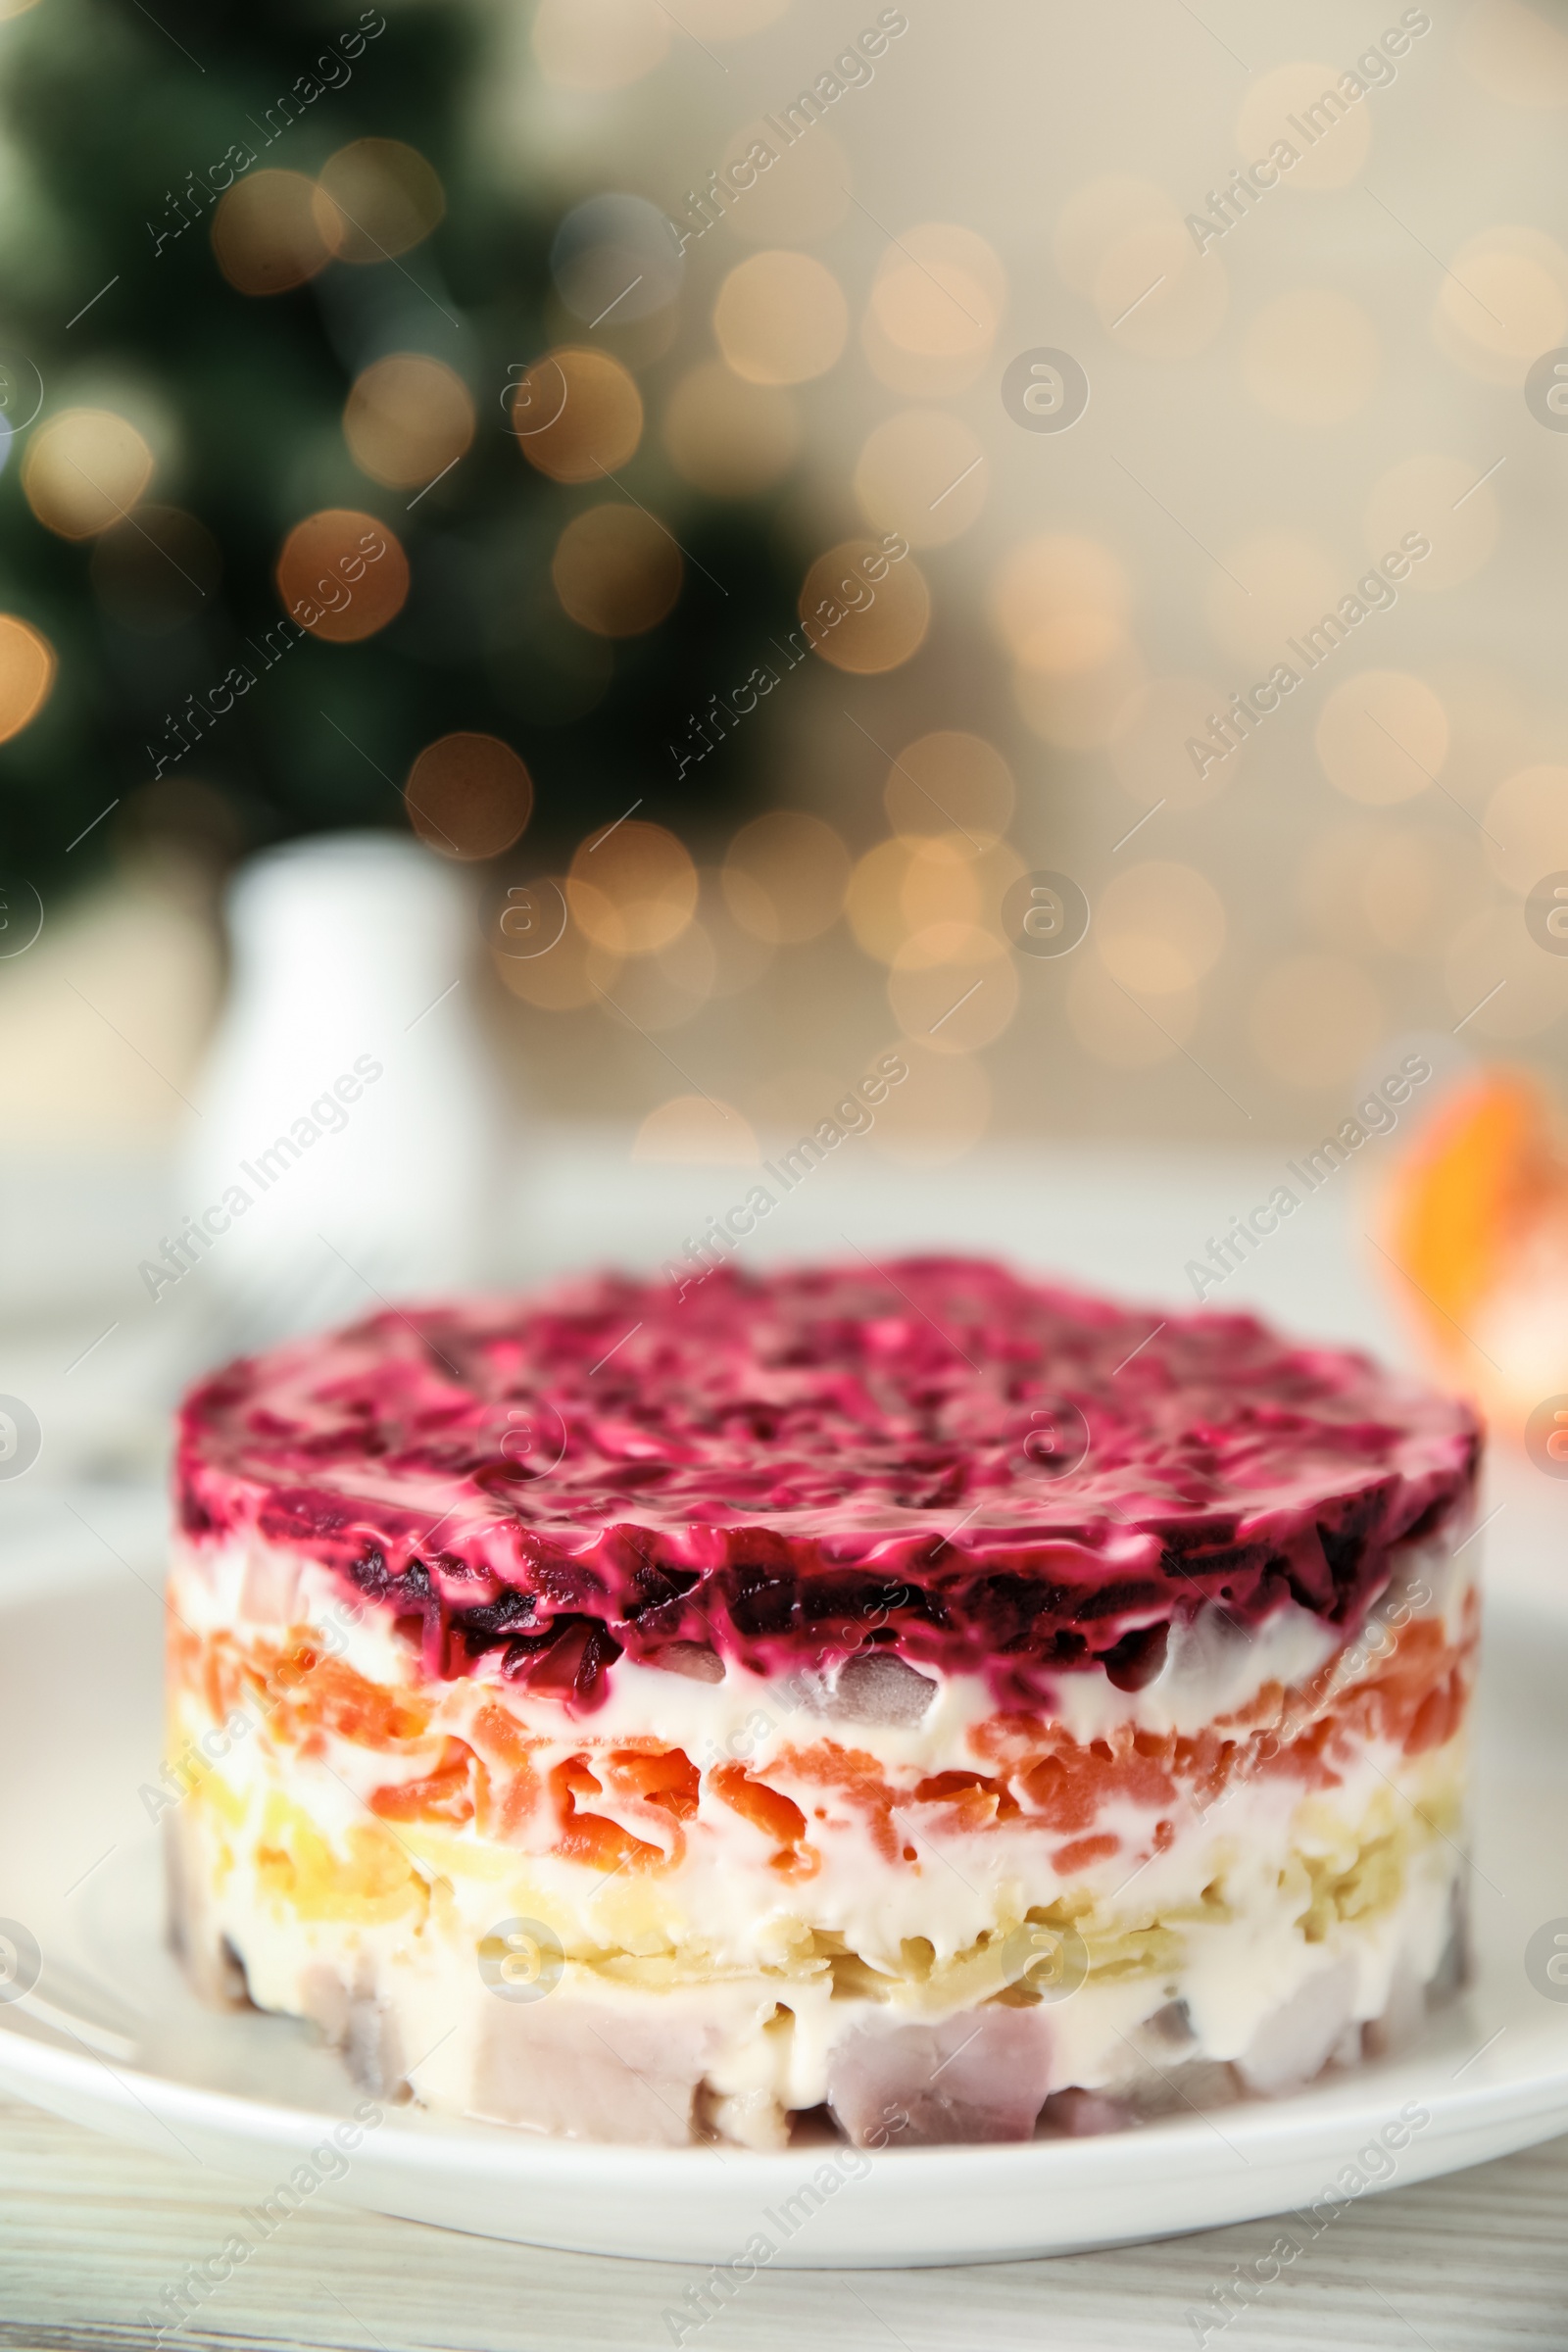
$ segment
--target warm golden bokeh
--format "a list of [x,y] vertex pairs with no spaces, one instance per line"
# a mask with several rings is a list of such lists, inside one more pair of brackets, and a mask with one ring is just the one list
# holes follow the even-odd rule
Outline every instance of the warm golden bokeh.
[[1118,644],[1125,630],[1130,592],[1123,564],[1102,543],[1082,537],[1051,533],[1019,543],[1007,553],[995,578],[989,605],[992,621],[1007,650],[1024,666],[1052,675],[1068,675],[1097,667]]
[[[1013,692],[1019,712],[1036,736],[1061,750],[1077,751],[1105,746],[1113,740],[1148,681],[1146,665],[1136,646],[1125,636],[1110,639],[1102,658],[1066,673],[1018,664],[1013,671]],[[1059,642],[1070,647],[1073,633],[1065,628]]]
[[1530,110],[1551,111],[1568,106],[1568,36],[1561,25],[1520,0],[1478,0],[1460,17],[1456,28],[1458,54],[1466,69],[1490,94]]
[[321,170],[316,191],[315,218],[325,246],[340,261],[368,267],[410,251],[431,233],[445,214],[445,198],[437,173],[417,150],[395,139],[371,137],[357,140],[337,151]]
[[1468,238],[1451,256],[1439,286],[1433,316],[1433,335],[1441,350],[1469,373],[1496,385],[1521,386],[1531,363],[1543,353],[1561,346],[1568,331],[1568,256],[1557,241],[1537,228],[1501,224]]
[[34,718],[49,698],[58,665],[53,648],[40,632],[19,616],[0,613],[0,742],[9,741]]
[[1260,308],[1247,331],[1242,350],[1242,379],[1250,393],[1265,411],[1290,424],[1308,429],[1337,425],[1363,408],[1377,386],[1381,370],[1381,351],[1375,325],[1361,305],[1333,287],[1307,287],[1278,297]]
[[1425,961],[1436,942],[1450,939],[1474,903],[1478,878],[1474,848],[1454,832],[1420,830],[1410,824],[1375,823],[1362,819],[1332,827],[1317,836],[1302,860],[1296,879],[1296,901],[1320,943],[1351,953],[1374,952]]
[[550,944],[540,953],[524,956],[509,951],[505,943],[493,949],[493,968],[511,994],[540,1010],[564,1013],[598,1005],[617,985],[623,967],[618,956],[596,944],[568,916],[557,936],[554,898],[558,891],[565,907],[565,877],[546,876],[529,885],[526,896],[541,910]]
[[720,362],[707,362],[690,370],[673,389],[663,413],[662,430],[665,449],[680,475],[695,487],[716,497],[747,497],[770,487],[792,466],[801,445],[798,407],[787,390],[744,381]]
[[63,411],[38,427],[28,443],[23,460],[22,482],[27,502],[38,520],[64,539],[76,540],[94,536],[122,521],[147,489],[154,469],[153,454],[145,439],[127,419],[106,409],[78,408]]
[[803,625],[814,651],[838,668],[860,674],[878,673],[900,666],[920,647],[930,620],[930,597],[925,578],[909,555],[892,563],[880,543],[854,539],[829,550],[812,564],[803,584],[798,606]]
[[806,812],[786,809],[767,812],[742,827],[731,842],[720,881],[724,898],[738,925],[769,944],[800,943],[819,937],[840,915],[850,872],[850,857],[837,832],[823,820]]
[[407,599],[411,579],[407,559],[396,535],[373,515],[351,510],[328,509],[303,519],[287,536],[276,564],[276,582],[286,612],[313,635],[330,643],[353,643],[373,634],[397,616]]
[[1188,991],[1211,970],[1225,948],[1226,916],[1219,895],[1200,873],[1180,863],[1152,858],[1117,873],[1102,890],[1094,910],[1094,941],[1106,972],[1140,996],[1160,997]]
[[636,451],[642,434],[644,414],[641,396],[628,368],[608,353],[567,347],[551,352],[518,381],[510,409],[513,428],[529,463],[553,479],[569,484],[593,481],[617,470]]
[[472,443],[475,420],[472,399],[460,376],[441,362],[420,354],[400,353],[378,360],[363,370],[353,385],[344,412],[344,434],[355,463],[370,477],[390,487],[418,488],[452,467]]
[[595,92],[621,88],[642,77],[662,60],[669,46],[671,21],[655,0],[542,0],[531,28],[535,57],[547,80],[568,90]]
[[938,360],[983,358],[990,350],[1006,299],[1006,276],[996,251],[972,229],[947,222],[928,222],[901,230],[878,263],[870,293],[870,314],[885,340],[906,353]]
[[946,949],[955,955],[967,952],[955,934],[960,931],[987,930],[999,943],[1002,937],[1002,905],[1008,890],[1023,872],[1022,862],[1009,843],[992,838],[978,841],[953,832],[907,837],[908,856],[898,884],[898,909],[906,942],[922,936],[924,961],[940,961]]
[[1018,1005],[1019,982],[1016,963],[1004,943],[980,927],[952,919],[914,932],[901,945],[892,961],[887,984],[889,1004],[906,1038],[943,1054],[970,1053],[994,1042],[1008,1026]]
[[868,522],[881,530],[897,530],[914,547],[943,544],[964,532],[977,518],[985,503],[989,470],[981,442],[970,428],[945,411],[918,408],[898,413],[874,428],[864,444],[853,478],[858,501]]
[[318,217],[319,201],[315,181],[297,172],[268,169],[249,172],[221,195],[212,220],[211,239],[218,266],[229,283],[246,296],[270,296],[293,289],[314,276],[329,259],[331,249]]
[[1177,1058],[1196,1025],[1200,1000],[1196,987],[1164,992],[1148,1004],[1117,981],[1098,955],[1091,936],[1090,953],[1074,956],[1067,988],[1067,1015],[1074,1035],[1092,1058],[1112,1068],[1131,1071],[1152,1068]]
[[456,859],[472,860],[495,857],[515,843],[527,824],[533,807],[533,786],[526,766],[511,747],[491,735],[458,731],[429,744],[416,759],[404,788],[405,806],[414,830],[431,849]]
[[680,551],[666,529],[638,507],[612,502],[590,508],[573,517],[562,533],[551,564],[552,579],[564,610],[582,626],[611,639],[645,634],[666,616],[679,596],[684,569]]
[[999,751],[986,739],[957,729],[929,733],[905,746],[891,765],[884,788],[884,807],[895,833],[916,836],[955,832],[983,839],[1004,833],[1013,812],[1015,794],[1012,774]]
[[685,846],[663,826],[629,817],[587,837],[574,855],[564,887],[573,920],[592,943],[618,956],[648,956],[672,944],[694,918],[698,894],[698,872]]
[[1450,730],[1446,713],[1439,697],[1420,679],[1401,671],[1368,670],[1353,674],[1335,688],[1322,705],[1315,733],[1316,749],[1328,780],[1349,799],[1376,806],[1408,800],[1427,790],[1436,779],[1447,756]]
[[762,385],[786,387],[823,375],[840,358],[848,335],[848,308],[838,280],[824,265],[806,253],[774,249],[754,254],[727,273],[715,301],[712,325],[726,364],[740,378]]
[[1481,846],[1494,871],[1523,898],[1544,874],[1568,869],[1568,765],[1540,763],[1517,770],[1496,787],[1486,804]]

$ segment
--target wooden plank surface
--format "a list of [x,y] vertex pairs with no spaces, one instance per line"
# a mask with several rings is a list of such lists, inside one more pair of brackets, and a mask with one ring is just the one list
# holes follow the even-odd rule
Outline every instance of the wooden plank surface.
[[[1494,2347],[1568,2347],[1568,2137],[1484,2167],[1356,2203],[1227,2327],[1214,2324],[1209,2291],[1267,2253],[1277,2230],[1265,2220],[1160,2244],[1054,2260],[926,2272],[759,2274],[724,2312],[682,2339],[708,2352],[1038,2351],[1170,2352],[1201,2342],[1191,2313],[1209,2308],[1208,2345],[1234,2352],[1484,2352]],[[166,2342],[240,2352],[305,2347],[378,2352],[647,2352],[678,2340],[668,2319],[697,2274],[681,2266],[619,2262],[508,2245],[315,2204],[298,2212]],[[190,2265],[219,2253],[252,2192],[220,2176],[133,2151],[20,2105],[0,2102],[0,2344],[9,2352],[107,2352],[155,2340],[140,2317]]]

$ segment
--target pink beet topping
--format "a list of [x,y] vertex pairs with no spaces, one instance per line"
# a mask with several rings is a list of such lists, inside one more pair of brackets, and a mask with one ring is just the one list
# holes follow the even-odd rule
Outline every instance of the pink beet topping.
[[1390,1572],[1392,1546],[1468,1507],[1481,1441],[1474,1412],[1348,1351],[1291,1346],[1248,1315],[1160,1315],[1023,1279],[987,1261],[934,1257],[744,1277],[725,1267],[679,1302],[669,1286],[604,1275],[542,1295],[394,1312],[230,1366],[194,1389],[183,1407],[176,1473],[182,1523],[195,1540],[252,1531],[318,1558],[418,1635],[427,1673],[467,1674],[485,1661],[592,1706],[615,1658],[700,1642],[766,1671],[889,1645],[911,1663],[989,1672],[1001,1703],[1043,1703],[1053,1675],[1099,1666],[1129,1690],[1158,1673],[1170,1621],[1215,1599],[1239,1625],[1255,1625],[1292,1599],[1352,1636]]

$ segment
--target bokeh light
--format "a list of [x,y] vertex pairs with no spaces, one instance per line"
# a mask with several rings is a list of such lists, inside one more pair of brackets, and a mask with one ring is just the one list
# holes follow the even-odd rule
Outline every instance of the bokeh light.
[[854,479],[857,498],[867,520],[881,530],[898,530],[912,546],[941,545],[961,534],[976,520],[985,503],[989,469],[981,442],[969,427],[944,410],[906,410],[876,426],[863,445]]
[[[620,957],[590,939],[569,916],[564,927],[541,954],[524,956],[506,952],[506,944],[492,947],[494,971],[512,995],[540,1010],[565,1013],[600,1004],[603,995],[616,989],[623,968]],[[553,907],[556,891],[565,898],[565,876],[543,876],[528,887],[527,897],[545,908]],[[547,936],[555,934],[555,920],[550,918]]]
[[673,389],[662,417],[664,447],[678,472],[690,484],[716,497],[749,497],[768,488],[788,470],[799,453],[801,438],[798,409],[789,391],[743,381],[720,362],[706,362],[691,369]]
[[1450,940],[1474,902],[1478,876],[1474,848],[1451,833],[1359,820],[1328,828],[1309,845],[1299,864],[1296,902],[1318,939],[1328,947],[1358,953],[1370,949],[1392,956],[1425,960],[1444,940]]
[[1248,329],[1242,351],[1242,378],[1249,392],[1266,412],[1294,425],[1309,429],[1337,425],[1362,408],[1375,390],[1381,370],[1380,343],[1371,318],[1359,304],[1334,288],[1312,286],[1282,295],[1261,307]]
[[555,480],[570,484],[592,481],[613,472],[634,454],[642,434],[644,411],[640,393],[626,367],[608,353],[566,347],[550,353],[519,379],[509,410],[513,428],[529,463]]
[[549,82],[570,90],[601,91],[624,87],[643,76],[662,60],[669,46],[670,20],[655,0],[542,0],[532,24],[532,45],[540,69]]
[[774,810],[753,820],[739,829],[730,845],[721,878],[722,893],[737,924],[769,944],[799,943],[819,937],[840,916],[850,873],[850,856],[836,831],[822,819],[802,810]]
[[826,552],[808,569],[800,594],[799,611],[814,651],[836,667],[861,675],[894,669],[909,658],[924,640],[930,617],[930,596],[924,577],[909,555],[893,564],[879,543],[851,539]]
[[1545,874],[1568,869],[1568,765],[1537,763],[1510,774],[1492,794],[1485,808],[1482,844],[1492,868],[1522,897]]
[[973,230],[951,223],[928,222],[901,231],[879,261],[870,291],[869,311],[886,342],[908,354],[940,360],[982,358],[989,352],[1006,298],[1006,278],[1002,263],[992,247]]
[[648,955],[669,946],[694,918],[698,894],[698,872],[684,845],[662,825],[627,817],[586,838],[575,853],[564,887],[572,918],[591,942],[621,957]]
[[776,249],[754,254],[730,271],[720,287],[713,311],[714,331],[726,363],[738,376],[759,385],[794,385],[822,375],[840,359],[848,334],[848,309],[842,289],[833,273],[810,254]]
[[1498,226],[1470,237],[1452,254],[1440,282],[1433,317],[1433,333],[1440,348],[1470,373],[1496,384],[1521,385],[1532,362],[1542,353],[1562,346],[1568,326],[1568,258],[1560,244],[1541,230],[1524,226]]
[[1003,834],[1011,818],[1015,796],[1013,776],[1002,755],[984,738],[960,730],[939,730],[906,745],[890,766],[884,789],[884,807],[895,833],[916,836],[953,832],[983,838]]
[[378,360],[363,370],[353,385],[344,412],[344,434],[357,466],[370,477],[390,487],[411,488],[424,485],[451,468],[471,445],[475,422],[473,403],[463,380],[445,364],[420,354],[401,353]]
[[1097,950],[1107,972],[1133,992],[1156,998],[1191,988],[1214,966],[1225,946],[1226,924],[1223,905],[1212,885],[1194,868],[1167,860],[1145,860],[1114,876],[1102,892],[1095,910],[1094,933]]
[[1094,669],[1102,662],[1123,638],[1130,597],[1126,575],[1118,560],[1097,540],[1051,533],[1017,544],[1004,560],[991,592],[989,608],[995,628],[1015,660],[1030,669],[1057,677]]
[[452,858],[471,860],[495,857],[515,843],[527,824],[533,807],[533,786],[525,764],[511,747],[491,735],[458,731],[427,746],[415,760],[404,788],[405,805],[413,829],[428,847]]
[[645,634],[667,614],[679,595],[684,569],[679,549],[667,531],[641,508],[612,502],[592,507],[573,517],[561,534],[551,565],[553,583],[564,611],[581,625],[604,637],[622,638]]
[[192,620],[208,603],[221,576],[221,557],[216,541],[197,517],[175,507],[141,502],[130,518],[100,533],[89,565],[94,594],[116,624],[139,634],[162,635]]
[[943,1054],[969,1053],[993,1042],[1009,1025],[1018,1004],[1019,985],[1016,961],[1001,939],[975,925],[950,920],[913,933],[899,947],[890,968],[887,987],[890,1005],[906,1037]]
[[0,742],[9,741],[33,719],[49,698],[56,672],[56,654],[46,638],[26,621],[15,615],[0,613]]
[[1269,965],[1256,983],[1249,1022],[1254,1051],[1263,1068],[1280,1084],[1304,1091],[1352,1082],[1384,1031],[1383,1006],[1375,985],[1359,964],[1347,957],[1298,954]]
[[445,215],[445,198],[437,173],[417,150],[398,140],[368,136],[337,150],[322,169],[317,186],[314,214],[327,249],[340,261],[367,267],[404,254],[427,238]]
[[145,439],[127,419],[106,409],[79,408],[63,411],[37,428],[27,446],[22,465],[22,486],[36,519],[60,536],[74,541],[93,536],[122,521],[148,486],[154,470],[153,454]]
[[354,510],[328,509],[310,515],[291,529],[280,553],[274,576],[287,613],[318,639],[335,643],[359,642],[395,619],[407,598],[411,578],[407,559],[395,534],[375,516]]
[[1111,641],[1102,660],[1066,674],[1018,664],[1013,671],[1013,692],[1019,711],[1034,733],[1060,750],[1083,750],[1104,746],[1113,739],[1149,679],[1141,654],[1129,639]]
[[1314,733],[1317,752],[1329,781],[1348,798],[1370,805],[1388,805],[1416,797],[1436,779],[1447,755],[1450,736],[1448,717],[1439,697],[1420,679],[1403,672],[1367,669],[1345,680],[1325,699]]
[[1479,0],[1460,17],[1456,28],[1458,54],[1469,73],[1492,95],[1530,110],[1551,110],[1568,106],[1568,39],[1561,26],[1519,0]]
[[693,1019],[716,993],[717,956],[712,938],[701,918],[694,918],[665,946],[622,963],[613,994],[614,1010],[648,1034],[672,1030]]
[[321,223],[317,184],[297,172],[268,169],[249,172],[221,195],[212,220],[211,240],[219,268],[228,282],[244,295],[267,297],[291,290],[314,276],[330,257],[331,248]]

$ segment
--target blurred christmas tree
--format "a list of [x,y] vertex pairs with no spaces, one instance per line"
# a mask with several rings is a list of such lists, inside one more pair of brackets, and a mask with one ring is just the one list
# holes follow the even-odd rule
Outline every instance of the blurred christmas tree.
[[[0,870],[47,888],[83,871],[126,820],[226,833],[235,848],[317,828],[405,821],[400,794],[418,754],[458,730],[499,737],[528,763],[539,801],[529,843],[566,844],[642,798],[672,824],[738,792],[735,753],[679,766],[692,720],[792,617],[789,578],[756,507],[687,500],[648,444],[638,375],[669,344],[683,271],[677,238],[649,205],[618,197],[582,205],[562,226],[485,182],[464,132],[475,77],[488,70],[484,20],[458,5],[206,7],[45,0],[0,26]],[[513,784],[481,763],[436,781],[436,829],[468,855],[502,846],[518,805]]]

